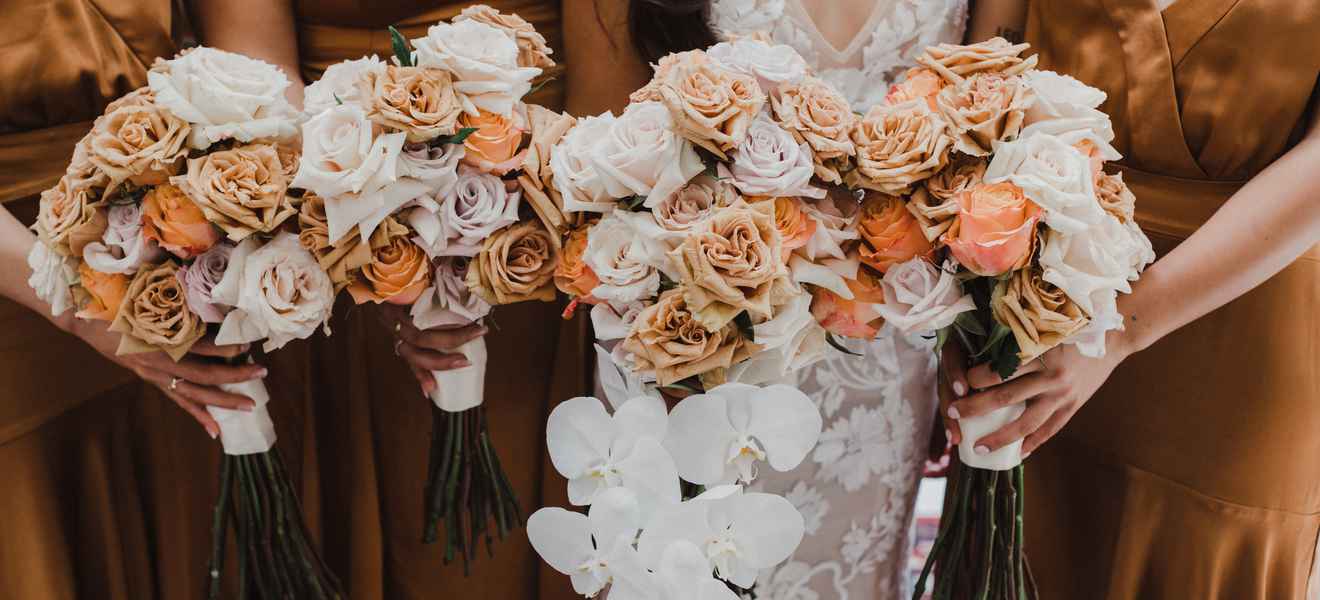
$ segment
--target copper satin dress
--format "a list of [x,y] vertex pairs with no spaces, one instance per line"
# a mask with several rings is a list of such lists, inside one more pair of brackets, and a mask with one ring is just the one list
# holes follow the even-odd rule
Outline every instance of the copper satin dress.
[[[195,598],[203,588],[209,551],[209,513],[215,497],[219,448],[193,420],[160,393],[37,314],[7,300],[0,300],[0,543],[0,599],[70,600],[76,598],[127,600]],[[171,3],[167,0],[2,0],[0,8],[0,164],[0,202],[27,225],[35,218],[38,192],[55,184],[67,165],[74,146],[108,102],[146,83],[146,70],[156,57],[173,55]],[[270,362],[272,398],[295,398],[271,403],[291,470],[299,472],[303,399],[299,388],[307,362],[305,350],[292,345]]]
[[[441,566],[442,545],[421,545],[422,499],[431,430],[431,407],[404,362],[393,353],[393,337],[368,307],[353,307],[346,296],[339,301],[331,338],[317,341],[318,370],[316,407],[327,560],[343,580],[353,600],[419,600],[425,598],[517,599],[536,598],[541,565],[521,528],[496,544],[493,558],[482,552],[467,578],[459,564]],[[485,397],[492,437],[526,515],[539,506],[560,501],[541,497],[542,478],[558,477],[545,466],[544,426],[550,404],[590,390],[578,323],[563,323],[559,304],[538,302],[496,307],[488,340],[489,357]],[[305,79],[313,82],[329,64],[373,54],[386,58],[392,54],[387,26],[393,24],[409,39],[423,36],[430,25],[453,17],[470,2],[365,2],[305,0],[296,4],[300,58]],[[502,11],[518,13],[546,37],[558,60],[563,58],[558,1],[498,0],[486,3]],[[556,77],[527,100],[560,110],[563,105],[562,65],[549,74]],[[567,578],[554,574],[550,589],[567,588]],[[551,489],[564,489],[561,478]]]
[[[1305,596],[1320,527],[1320,249],[1316,247],[1258,288],[1177,331],[1127,360],[1056,438],[1027,460],[1027,550],[1044,599],[1294,600]],[[1137,216],[1159,251],[1166,252],[1204,223],[1239,187],[1291,147],[1301,135],[1320,72],[1320,3],[1315,0],[1178,0],[1161,15],[1150,0],[1047,0],[1031,2],[1027,39],[1041,55],[1041,67],[1068,73],[1109,93],[1104,109],[1113,117],[1126,180],[1137,196]],[[1262,210],[1270,210],[1270,197],[1250,199]]]

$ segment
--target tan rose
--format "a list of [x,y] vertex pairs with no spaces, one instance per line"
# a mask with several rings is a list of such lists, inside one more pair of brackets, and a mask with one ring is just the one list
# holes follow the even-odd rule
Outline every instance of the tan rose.
[[1124,224],[1134,222],[1135,197],[1123,180],[1121,173],[1111,174],[1102,173],[1097,176],[1095,184],[1097,197],[1103,209],[1117,218]]
[[730,206],[739,200],[738,191],[728,181],[705,175],[698,175],[691,180],[672,195],[660,202],[653,210],[654,219],[661,229],[672,234],[684,234],[690,231],[718,209]]
[[1036,241],[1036,225],[1041,217],[1041,208],[1028,199],[1021,188],[1009,182],[984,184],[958,195],[956,201],[959,207],[959,215],[944,236],[945,243],[961,265],[981,276],[998,276],[1011,270],[1020,269],[1027,264],[1033,254]]
[[858,228],[862,241],[858,250],[862,262],[883,274],[893,265],[904,262],[916,256],[929,254],[933,249],[917,220],[906,207],[903,200],[894,196],[871,193],[863,202],[858,222]]
[[547,44],[545,38],[527,21],[515,14],[504,14],[495,9],[485,5],[473,5],[464,9],[453,21],[473,20],[493,26],[503,30],[515,39],[519,50],[518,66],[523,67],[549,68],[555,66],[555,62],[549,56],[554,52]]
[[186,143],[191,131],[190,124],[154,104],[154,93],[148,88],[141,88],[109,105],[104,114],[96,119],[88,139],[89,159],[115,183],[128,181],[137,186],[153,185],[165,182],[170,176],[177,174],[187,153]]
[[960,193],[979,186],[983,180],[988,162],[984,159],[957,154],[946,167],[924,182],[924,184],[915,188],[907,206],[917,220],[929,241],[936,242],[948,229],[960,211],[954,198]]
[[79,264],[78,271],[81,285],[86,292],[87,300],[76,316],[83,319],[113,321],[122,305],[125,294],[129,285],[129,280],[126,275],[117,273],[103,273],[96,271],[85,262]]
[[468,266],[467,283],[472,291],[492,305],[500,305],[530,300],[553,301],[555,297],[554,275],[559,261],[559,250],[550,233],[537,221],[524,221],[497,231],[485,239],[481,250]]
[[915,67],[907,70],[898,83],[893,84],[885,98],[885,102],[892,105],[899,104],[909,101],[919,99],[932,103],[936,95],[945,87],[946,83],[939,73],[929,68]]
[[632,355],[635,368],[641,372],[654,372],[659,385],[668,386],[693,376],[701,376],[704,383],[723,383],[725,369],[749,357],[756,347],[744,341],[733,322],[713,330],[705,328],[687,307],[685,290],[681,286],[663,293],[656,303],[644,309],[637,317],[621,346],[623,351]]
[[649,93],[668,108],[679,134],[723,159],[743,140],[750,125],[765,103],[765,96],[754,77],[737,73],[719,66],[700,50],[670,55],[662,60]]
[[107,227],[106,203],[98,200],[101,191],[91,187],[85,182],[80,183],[66,174],[57,182],[56,186],[41,193],[37,219],[34,227],[39,237],[61,255],[81,257],[83,247],[92,242],[99,240]]
[[180,187],[200,207],[210,221],[224,230],[233,241],[240,241],[255,232],[271,232],[296,212],[287,191],[289,180],[276,148],[266,144],[250,144],[189,159],[185,174],[172,178],[171,182]]
[[788,260],[790,252],[805,245],[815,233],[817,226],[817,221],[809,217],[806,213],[801,199],[796,197],[781,197],[773,199],[775,222],[780,235],[784,258]]
[[600,280],[583,258],[587,245],[589,231],[594,221],[571,230],[563,245],[561,257],[554,274],[555,285],[562,292],[576,298],[588,299]]
[[462,162],[487,172],[502,176],[514,169],[522,166],[525,157],[518,151],[522,145],[525,129],[522,115],[517,111],[507,116],[482,110],[475,116],[465,113],[458,120],[460,128],[471,128],[476,129],[464,141],[465,151]]
[[1010,328],[1020,349],[1019,356],[1023,362],[1029,362],[1088,326],[1089,318],[1063,291],[1043,279],[1039,268],[1021,269],[998,283],[991,297],[991,309],[996,320]]
[[182,259],[191,258],[204,252],[213,246],[219,239],[219,233],[206,218],[202,210],[178,187],[170,184],[163,184],[153,188],[144,196],[142,207],[142,234],[148,239],[155,240],[161,247]]
[[361,239],[359,231],[356,225],[338,241],[330,241],[324,199],[312,193],[308,193],[303,197],[298,216],[299,232],[298,237],[301,245],[315,256],[320,266],[329,276],[338,292],[350,283],[351,273],[370,263],[373,259],[371,245]]
[[952,131],[957,138],[955,149],[973,156],[988,156],[992,151],[994,142],[1015,140],[1021,132],[1027,109],[1034,103],[1035,94],[1021,77],[1011,77],[993,72],[975,74],[954,85],[944,88],[935,98],[936,105],[951,125]]
[[186,291],[177,276],[178,265],[171,260],[159,265],[143,267],[132,279],[110,330],[123,334],[117,354],[128,354],[161,350],[177,361],[182,358],[188,351],[206,332],[206,324],[199,316],[189,310],[186,301]]
[[914,184],[932,176],[946,165],[950,148],[954,142],[943,119],[923,101],[916,100],[898,105],[876,105],[852,128],[851,137],[857,147],[857,169],[849,173],[845,179],[850,187],[862,187],[892,194],[907,194]]
[[710,330],[718,330],[734,319],[737,314],[746,310],[755,324],[773,317],[773,307],[783,303],[791,293],[792,287],[782,248],[782,240],[774,219],[774,202],[761,202],[749,206],[741,202],[729,207],[720,209],[687,236],[680,245],[669,254],[685,290],[687,305],[697,320]]
[[458,118],[462,111],[462,105],[455,92],[451,75],[445,70],[408,66],[387,65],[385,69],[377,71],[365,71],[359,81],[359,95],[363,99],[368,119],[387,128],[404,131],[409,142],[429,141],[438,137],[455,133]]
[[372,234],[372,261],[361,268],[348,287],[349,292],[356,304],[368,302],[411,305],[430,284],[432,273],[429,259],[424,251],[409,239],[411,232],[407,227],[390,218],[385,220]]
[[66,169],[66,175],[75,186],[102,189],[106,188],[110,182],[109,176],[104,173],[91,159],[91,151],[92,133],[88,132],[75,146],[70,163]]
[[1039,58],[1034,55],[1024,59],[1019,55],[1031,46],[1025,43],[1013,45],[999,36],[976,44],[966,45],[944,44],[928,47],[924,53],[918,57],[917,62],[939,73],[947,82],[956,84],[972,74],[986,72],[1000,73],[1007,76],[1018,75],[1035,67]]
[[563,200],[553,181],[553,171],[551,167],[551,150],[576,123],[577,119],[566,113],[558,113],[537,105],[528,104],[527,111],[530,139],[518,179],[524,192],[523,197],[550,231],[564,232],[569,226],[568,220],[563,211]]
[[842,183],[842,173],[849,166],[849,158],[856,154],[856,149],[850,137],[851,131],[857,120],[846,99],[831,86],[820,80],[808,77],[798,84],[783,87],[778,95],[771,99],[775,117],[779,124],[791,133],[799,143],[806,142],[813,150],[816,175],[828,183]]

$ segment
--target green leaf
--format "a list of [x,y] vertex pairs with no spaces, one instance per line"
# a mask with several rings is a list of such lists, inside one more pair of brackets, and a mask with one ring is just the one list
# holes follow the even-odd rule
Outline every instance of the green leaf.
[[392,25],[387,27],[391,36],[393,51],[401,66],[414,66],[408,42],[400,32]]
[[853,351],[843,346],[841,342],[835,338],[832,333],[827,333],[826,340],[828,344],[837,350],[845,354],[858,357],[862,356],[862,354]]
[[552,81],[556,79],[555,77],[548,77],[539,82],[528,91],[526,95],[529,96],[534,94],[540,90]]
[[660,275],[659,292],[662,293],[674,289],[679,286],[676,282],[662,274]]
[[940,328],[936,333],[934,351],[938,356],[941,352],[943,347],[947,342],[950,336],[950,331],[951,327]]
[[985,344],[980,351],[974,357],[979,358],[999,346],[1011,333],[1011,329],[995,320],[994,328]]
[[755,342],[754,329],[750,316],[747,311],[743,311],[734,316],[734,322],[743,338],[749,342]]
[[334,99],[337,103],[339,105],[343,105],[344,103],[340,97],[336,94],[332,94],[332,95]]
[[437,138],[433,143],[439,145],[448,144],[462,144],[473,133],[477,131],[478,128],[466,127],[460,129],[455,133],[449,136],[444,136]]
[[645,207],[646,196],[635,195],[630,197],[622,199],[619,202],[622,208],[631,212],[644,212],[650,210]]
[[1015,338],[1009,337],[1004,344],[1001,345],[999,354],[992,359],[991,366],[1002,379],[1006,379],[1010,377],[1014,374],[1021,364],[1021,360],[1019,354],[1020,349]]
[[954,325],[962,329],[967,333],[980,337],[985,337],[987,333],[982,323],[977,317],[976,311],[962,312],[956,317]]

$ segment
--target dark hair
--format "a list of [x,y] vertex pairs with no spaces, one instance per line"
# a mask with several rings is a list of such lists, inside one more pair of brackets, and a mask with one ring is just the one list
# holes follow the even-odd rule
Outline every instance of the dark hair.
[[709,0],[629,0],[628,25],[634,48],[645,61],[653,63],[669,53],[705,48],[716,43],[716,36],[708,22]]

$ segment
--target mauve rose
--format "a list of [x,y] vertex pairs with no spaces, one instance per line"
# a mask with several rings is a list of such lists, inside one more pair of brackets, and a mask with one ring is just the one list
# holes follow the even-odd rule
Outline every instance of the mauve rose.
[[484,300],[470,291],[465,281],[470,260],[464,257],[449,257],[436,261],[431,286],[426,289],[412,306],[411,311],[414,325],[420,329],[428,329],[442,327],[463,326],[481,319],[490,313],[492,306]]
[[457,182],[448,196],[436,199],[426,198],[417,199],[419,206],[410,211],[407,220],[417,233],[418,244],[432,256],[474,256],[480,248],[483,241],[497,230],[517,222],[521,193],[509,192],[501,179],[465,165],[459,165]]
[[142,264],[157,262],[164,253],[154,242],[145,238],[142,229],[142,209],[140,204],[112,205],[107,212],[107,227],[100,241],[92,242],[86,245],[83,250],[83,259],[96,271],[108,273],[134,274]]
[[176,275],[185,288],[187,304],[191,310],[208,323],[220,323],[232,307],[216,303],[212,297],[212,289],[221,279],[228,268],[230,255],[235,247],[230,243],[222,241],[196,257],[192,263],[180,268]]
[[727,167],[721,162],[719,170],[722,176],[731,177],[734,185],[745,195],[769,197],[782,196],[801,196],[813,198],[823,198],[826,194],[825,190],[811,185],[811,180],[815,172],[811,148],[806,142],[799,143],[792,134],[782,128],[764,112],[750,125],[746,136],[731,154],[732,164]]
[[465,147],[460,144],[445,144],[434,147],[424,143],[411,143],[404,146],[398,158],[398,173],[400,177],[409,177],[419,180],[433,195],[445,195],[451,192],[458,179],[457,168],[459,162],[465,155]]

